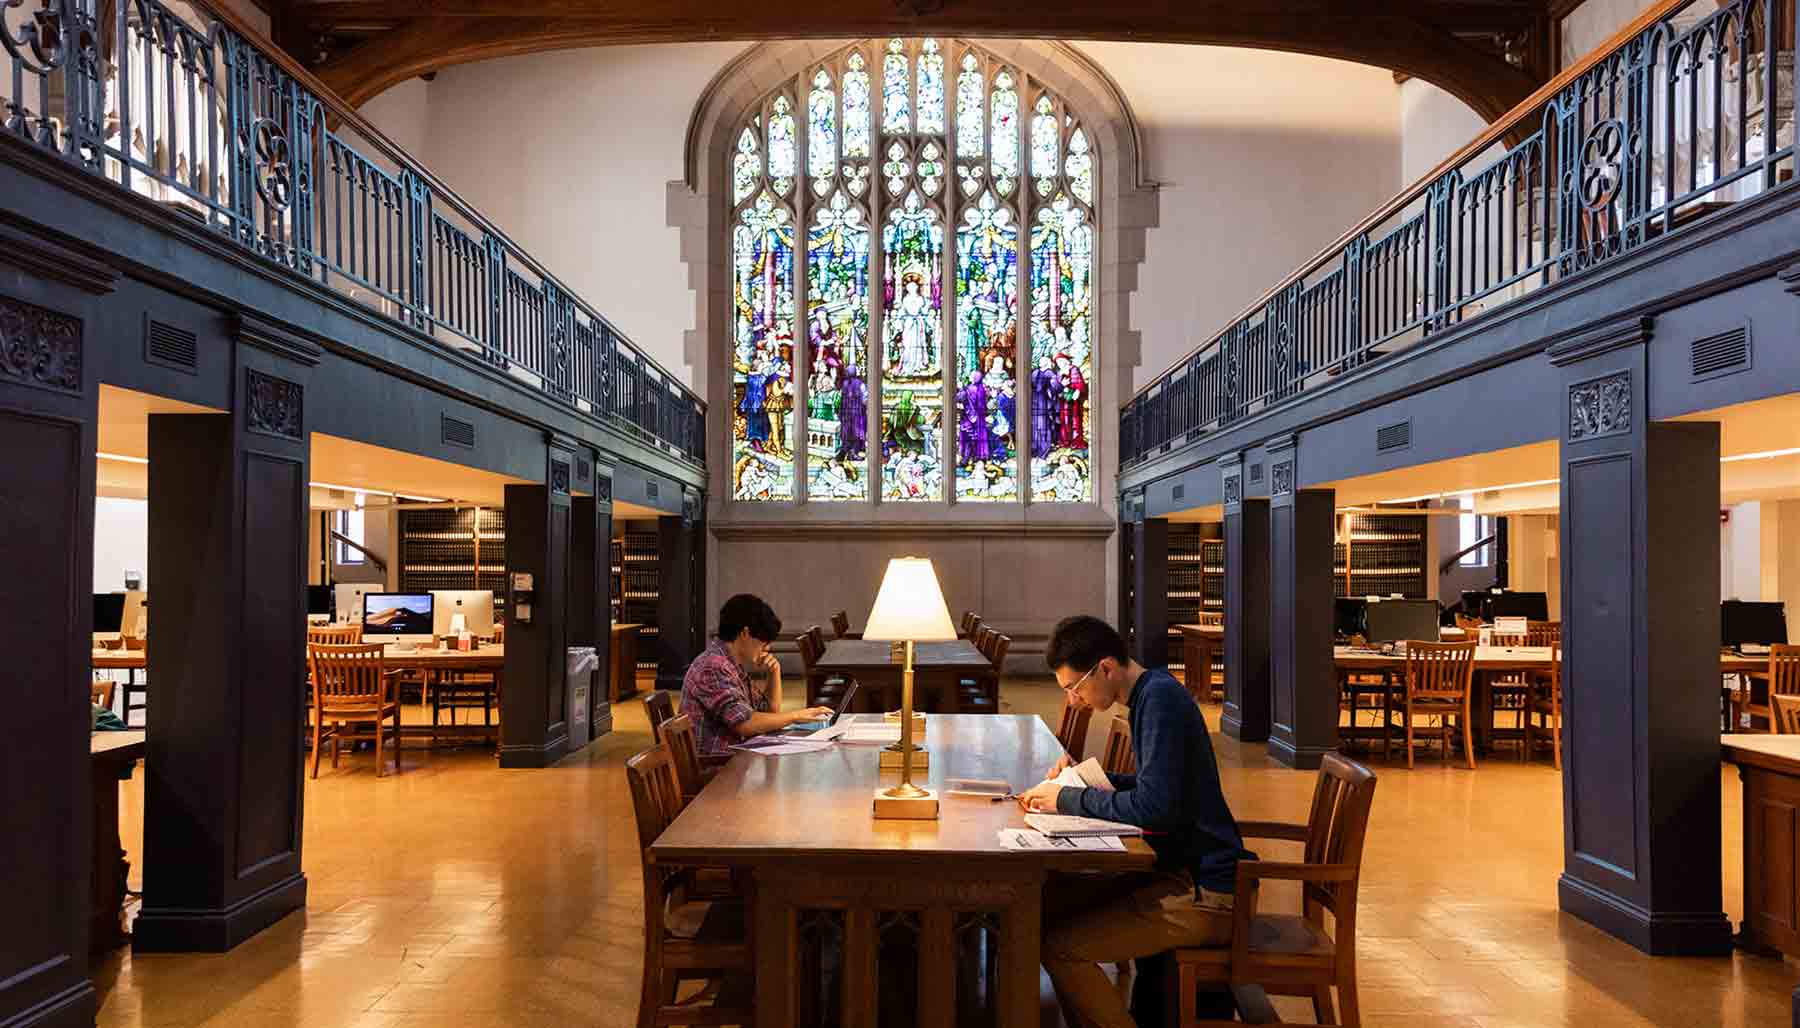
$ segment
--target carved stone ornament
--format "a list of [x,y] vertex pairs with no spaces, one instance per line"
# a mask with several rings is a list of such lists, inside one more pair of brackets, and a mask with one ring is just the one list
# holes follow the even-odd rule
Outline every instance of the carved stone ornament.
[[1286,495],[1293,492],[1293,465],[1292,461],[1274,463],[1271,473],[1271,490],[1273,495]]
[[570,488],[570,466],[566,461],[552,460],[550,464],[550,484],[553,492],[567,494]]
[[1242,499],[1241,477],[1237,475],[1230,475],[1223,478],[1223,503],[1228,505],[1240,503]]
[[598,477],[595,483],[595,493],[596,499],[602,502],[609,502],[612,497],[612,482],[610,477]]
[[1629,371],[1570,386],[1569,440],[1576,440],[1628,433],[1631,428],[1631,376]]
[[299,384],[251,369],[246,369],[246,408],[247,428],[252,431],[295,440],[303,439],[303,389]]
[[0,377],[31,386],[75,393],[82,391],[83,334],[80,319],[22,302],[0,297]]

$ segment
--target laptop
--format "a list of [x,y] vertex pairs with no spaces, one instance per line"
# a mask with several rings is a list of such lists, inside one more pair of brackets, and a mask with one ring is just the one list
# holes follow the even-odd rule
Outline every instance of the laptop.
[[858,682],[851,680],[834,708],[830,718],[821,721],[797,722],[785,728],[784,732],[794,734],[809,734],[820,731],[835,725],[850,705],[859,686]]

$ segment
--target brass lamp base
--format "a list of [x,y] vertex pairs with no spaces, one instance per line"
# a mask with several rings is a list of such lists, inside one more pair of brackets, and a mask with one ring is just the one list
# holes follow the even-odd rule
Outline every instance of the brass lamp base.
[[[898,749],[884,747],[879,753],[879,771],[899,771],[903,769],[904,761],[904,753]],[[912,767],[916,770],[927,770],[929,766],[928,751],[922,746],[915,746],[913,752]]]
[[897,791],[900,787],[875,789],[873,797],[873,816],[877,819],[910,820],[936,820],[939,814],[939,802],[935,791],[914,787],[921,796],[890,796],[888,792]]

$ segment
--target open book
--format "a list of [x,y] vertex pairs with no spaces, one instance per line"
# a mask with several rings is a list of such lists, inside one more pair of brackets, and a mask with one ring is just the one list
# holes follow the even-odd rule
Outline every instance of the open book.
[[1052,780],[1058,785],[1074,788],[1095,788],[1113,792],[1113,787],[1097,758],[1089,758],[1066,768]]

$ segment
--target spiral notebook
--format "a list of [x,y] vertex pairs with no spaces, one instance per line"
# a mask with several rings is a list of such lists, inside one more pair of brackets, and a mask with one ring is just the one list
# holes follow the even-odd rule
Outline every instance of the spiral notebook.
[[1030,813],[1024,816],[1027,825],[1052,838],[1071,838],[1097,836],[1142,836],[1142,829],[1133,825],[1079,816]]

